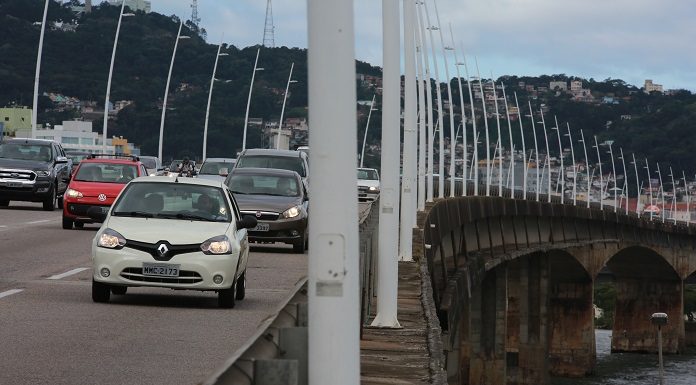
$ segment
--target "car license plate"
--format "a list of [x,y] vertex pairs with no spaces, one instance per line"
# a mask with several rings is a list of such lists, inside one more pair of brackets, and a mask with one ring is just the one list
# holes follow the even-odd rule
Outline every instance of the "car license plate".
[[22,184],[19,182],[5,182],[6,186],[12,188],[17,188],[22,187]]
[[163,264],[143,263],[142,271],[143,275],[156,276],[179,277],[179,264]]
[[269,231],[270,229],[270,225],[266,223],[258,223],[256,227],[250,230],[253,231]]

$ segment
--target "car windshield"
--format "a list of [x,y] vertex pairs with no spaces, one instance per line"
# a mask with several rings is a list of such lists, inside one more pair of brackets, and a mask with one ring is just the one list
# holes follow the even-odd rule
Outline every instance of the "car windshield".
[[248,155],[240,158],[236,167],[241,168],[269,168],[289,170],[297,172],[302,178],[306,177],[306,173],[304,167],[302,159],[298,156],[288,157],[290,156],[278,156],[256,155]]
[[66,152],[66,156],[73,161],[74,165],[89,157],[91,155],[88,153],[74,153]]
[[362,180],[377,180],[379,179],[376,171],[372,169],[358,169],[357,172],[357,179]]
[[48,162],[52,159],[51,154],[52,150],[50,145],[38,144],[14,143],[6,143],[0,145],[0,158],[4,158]]
[[150,217],[179,220],[190,220],[220,222],[231,222],[230,210],[221,188],[209,186],[173,182],[169,183],[152,183],[142,182],[129,185],[115,204],[112,212],[113,216]]
[[148,169],[157,169],[157,159],[155,158],[140,157],[140,160],[143,165]]
[[234,194],[265,195],[295,197],[300,196],[300,187],[297,179],[286,176],[235,174],[230,177],[227,181],[228,185]]
[[81,163],[76,174],[75,175],[74,180],[79,181],[94,182],[109,183],[117,183],[124,184],[137,177],[137,169],[136,165],[128,164],[98,163]]
[[201,167],[199,174],[216,175],[220,175],[220,170],[223,168],[227,168],[228,174],[234,166],[234,163],[228,162],[210,162],[206,161]]

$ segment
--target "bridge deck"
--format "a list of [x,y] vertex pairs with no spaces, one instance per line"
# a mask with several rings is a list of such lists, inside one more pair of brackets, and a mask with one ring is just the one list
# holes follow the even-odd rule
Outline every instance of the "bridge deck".
[[361,383],[365,385],[390,384],[429,384],[431,375],[429,367],[430,361],[427,339],[427,325],[421,300],[421,280],[418,262],[399,262],[398,312],[398,319],[403,329],[393,329],[364,328],[361,343]]

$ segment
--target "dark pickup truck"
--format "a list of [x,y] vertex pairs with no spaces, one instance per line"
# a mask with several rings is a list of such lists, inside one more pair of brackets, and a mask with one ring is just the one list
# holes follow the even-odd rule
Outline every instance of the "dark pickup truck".
[[43,202],[43,210],[50,211],[62,206],[63,195],[67,188],[73,163],[67,157],[61,145],[55,141],[32,139],[11,139],[0,143],[0,207],[7,207],[12,200],[18,201]]

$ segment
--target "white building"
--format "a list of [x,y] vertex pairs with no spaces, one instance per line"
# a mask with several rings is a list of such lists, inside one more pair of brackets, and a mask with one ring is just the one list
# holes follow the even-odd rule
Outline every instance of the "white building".
[[[92,122],[78,121],[63,121],[63,125],[57,125],[52,128],[38,128],[36,131],[36,139],[42,139],[53,140],[62,144],[63,148],[67,151],[71,150],[78,151],[85,151],[89,152],[102,153],[102,140],[101,135],[92,131]],[[18,130],[15,136],[27,138],[31,137],[31,130]],[[111,139],[107,139],[106,153],[113,154],[115,150]]]
[[664,92],[663,87],[663,85],[654,83],[651,79],[646,79],[644,85],[644,91],[645,93],[649,93],[655,91],[662,93]]
[[[125,0],[125,6],[129,8],[133,11],[142,11],[146,13],[150,13],[151,9],[151,1],[143,0]],[[109,0],[109,4],[113,6],[121,6],[121,0]]]
[[570,82],[570,86],[571,92],[581,92],[582,90],[582,81],[578,80],[573,80]]
[[557,89],[561,91],[566,91],[568,90],[568,86],[567,82],[563,81],[551,81],[549,84],[549,89],[553,91]]

